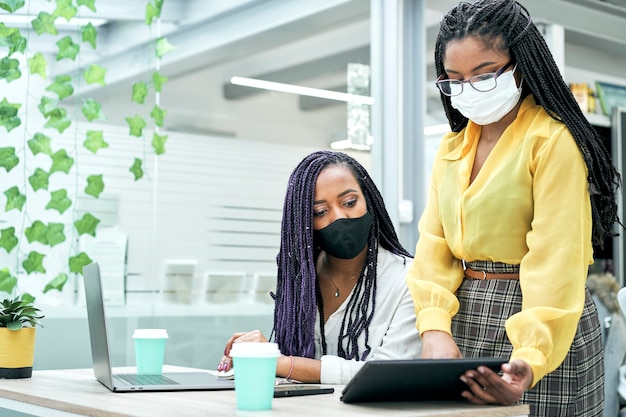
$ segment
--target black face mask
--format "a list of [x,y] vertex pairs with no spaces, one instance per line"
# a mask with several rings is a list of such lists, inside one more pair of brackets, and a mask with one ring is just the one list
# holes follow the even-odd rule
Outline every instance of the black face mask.
[[369,234],[373,221],[371,214],[367,211],[361,218],[345,218],[339,219],[322,229],[314,231],[314,238],[322,249],[331,256],[342,259],[351,259],[357,256],[367,244]]

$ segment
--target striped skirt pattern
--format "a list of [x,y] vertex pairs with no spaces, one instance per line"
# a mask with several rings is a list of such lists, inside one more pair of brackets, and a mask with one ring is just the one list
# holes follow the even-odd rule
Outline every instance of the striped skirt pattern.
[[[530,416],[563,417],[586,417],[601,416],[604,404],[604,355],[601,337],[601,330],[595,305],[587,289],[584,308],[573,343],[563,363],[554,371],[542,378],[536,386],[526,392],[519,402],[530,405]],[[511,357],[512,347],[505,333],[505,322],[507,318],[521,310],[522,299],[519,280],[483,280],[465,279],[456,293],[460,303],[460,310],[452,321],[452,331],[454,339],[465,357]],[[518,266],[484,261],[476,261],[466,264],[473,269],[494,273],[512,273],[520,271]]]

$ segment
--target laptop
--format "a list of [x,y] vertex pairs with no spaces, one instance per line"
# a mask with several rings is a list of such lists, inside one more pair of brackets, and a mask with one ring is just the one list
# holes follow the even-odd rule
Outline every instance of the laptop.
[[110,390],[115,392],[168,391],[199,390],[234,390],[234,381],[222,378],[207,372],[179,372],[154,375],[120,374],[113,374],[111,364],[108,336],[99,264],[95,262],[83,267],[84,285],[89,329],[94,373],[97,380]]
[[459,378],[466,370],[475,369],[479,366],[486,366],[499,373],[502,364],[508,361],[500,358],[462,358],[460,359],[422,359],[400,360],[375,360],[366,362],[363,366],[348,383],[342,391],[341,400],[345,403],[400,401],[467,401],[460,393],[469,388]]

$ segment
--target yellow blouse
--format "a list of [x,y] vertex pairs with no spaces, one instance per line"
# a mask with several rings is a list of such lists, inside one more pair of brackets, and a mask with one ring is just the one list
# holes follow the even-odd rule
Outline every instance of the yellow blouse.
[[503,133],[470,186],[469,180],[482,127],[470,121],[463,131],[444,136],[434,162],[427,206],[419,222],[420,238],[407,280],[415,305],[418,328],[422,333],[429,330],[451,331],[451,318],[458,312],[459,304],[454,294],[463,279],[462,261],[487,260],[520,265],[520,282],[523,299],[521,311],[507,319],[505,324],[507,335],[513,346],[512,359],[523,359],[531,366],[534,376],[532,387],[544,376],[558,367],[566,356],[575,335],[584,304],[584,288],[589,264],[593,263],[591,239],[592,221],[586,166],[580,151],[566,126],[548,116],[542,107],[536,104],[533,95],[524,99],[516,119]]

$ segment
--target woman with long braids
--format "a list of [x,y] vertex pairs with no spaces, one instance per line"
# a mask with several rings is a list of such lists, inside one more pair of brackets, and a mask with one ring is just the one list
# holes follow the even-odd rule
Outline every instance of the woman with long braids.
[[[341,152],[317,151],[304,158],[290,176],[284,203],[280,251],[277,256],[278,272],[275,300],[273,336],[282,354],[277,363],[276,375],[305,382],[318,382],[330,384],[346,384],[367,360],[418,358],[421,345],[415,322],[413,303],[407,287],[405,277],[412,259],[399,242],[379,191],[366,171],[355,159]],[[257,331],[236,333],[228,341],[217,371],[227,371],[232,367],[229,353],[233,343],[248,342],[267,342],[266,336]]]
[[600,416],[603,409],[603,350],[596,308],[585,286],[589,263],[593,263],[593,244],[601,246],[618,222],[615,197],[620,179],[598,134],[588,123],[566,85],[545,42],[525,7],[515,0],[482,0],[471,3],[461,2],[443,16],[435,48],[436,81],[452,132],[444,136],[433,165],[429,200],[419,223],[420,235],[413,264],[407,278],[416,307],[417,326],[422,336],[422,358],[497,357],[508,359],[500,375],[484,367],[468,371],[460,378],[469,386],[463,395],[473,403],[513,404],[519,401],[530,405],[531,416]]

